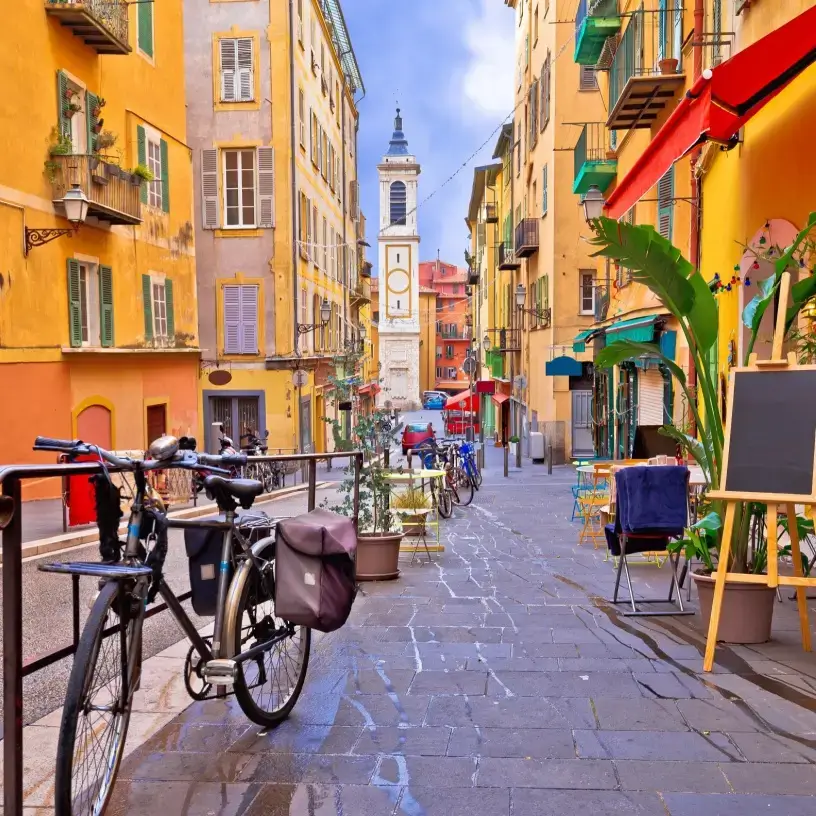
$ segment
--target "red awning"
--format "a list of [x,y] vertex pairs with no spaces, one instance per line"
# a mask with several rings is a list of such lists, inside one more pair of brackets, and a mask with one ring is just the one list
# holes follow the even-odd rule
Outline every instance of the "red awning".
[[471,405],[471,391],[467,389],[448,398],[444,408],[448,409],[455,408],[467,412],[471,411],[478,412],[478,395],[476,400],[473,400],[473,405]]
[[509,399],[509,395],[502,393],[499,393],[492,395],[492,399],[495,404],[500,405]]
[[706,140],[728,145],[743,125],[806,68],[816,61],[816,7],[813,7],[743,50],[713,69],[706,70],[682,100],[624,178],[610,195],[605,205],[606,215],[612,218],[620,218],[649,190],[654,186],[674,162]]
[[370,383],[361,387],[360,387],[358,391],[359,395],[376,395],[381,391],[380,386],[376,383]]

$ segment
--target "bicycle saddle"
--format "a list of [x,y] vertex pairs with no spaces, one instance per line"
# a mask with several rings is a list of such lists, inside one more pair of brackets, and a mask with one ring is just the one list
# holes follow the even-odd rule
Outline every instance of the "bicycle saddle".
[[229,499],[235,499],[243,509],[248,509],[252,506],[254,499],[263,492],[263,485],[259,481],[247,479],[229,479],[219,476],[212,475],[204,478],[204,487],[208,497],[215,500],[219,505],[223,504],[230,505]]

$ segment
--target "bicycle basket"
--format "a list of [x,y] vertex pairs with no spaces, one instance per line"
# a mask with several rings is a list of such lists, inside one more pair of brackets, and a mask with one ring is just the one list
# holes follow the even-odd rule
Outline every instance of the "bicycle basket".
[[331,632],[341,627],[349,617],[356,593],[354,557],[357,545],[356,532],[352,519],[325,510],[315,510],[310,513],[278,522],[276,529],[276,563],[275,600],[276,615],[294,624],[306,626],[324,632]]

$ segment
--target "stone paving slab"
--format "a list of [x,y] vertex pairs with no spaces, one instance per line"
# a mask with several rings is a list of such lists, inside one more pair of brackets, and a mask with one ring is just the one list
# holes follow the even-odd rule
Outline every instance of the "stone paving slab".
[[[399,581],[365,585],[346,628],[315,638],[306,686],[288,721],[268,733],[248,722],[233,699],[193,703],[131,753],[124,763],[109,813],[139,816],[157,812],[242,816],[396,816],[735,816],[812,816],[816,811],[816,658],[798,649],[794,604],[786,600],[775,609],[774,640],[765,646],[718,648],[716,672],[703,676],[700,671],[704,640],[699,619],[631,619],[604,602],[611,592],[615,572],[601,550],[576,546],[578,527],[570,524],[572,472],[529,467],[506,480],[490,471],[472,506],[459,510],[442,529],[446,551],[422,567],[404,557]],[[669,582],[666,568],[642,562],[631,566],[638,593],[651,594]],[[168,706],[178,704],[171,682]]]

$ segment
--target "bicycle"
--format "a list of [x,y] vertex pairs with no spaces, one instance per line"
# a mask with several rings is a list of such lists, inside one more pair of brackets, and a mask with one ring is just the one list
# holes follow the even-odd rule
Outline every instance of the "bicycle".
[[482,481],[482,475],[477,463],[475,453],[475,449],[473,444],[465,441],[460,443],[459,449],[462,459],[463,467],[475,489],[477,490],[481,487]]
[[[282,486],[281,470],[268,462],[251,462],[245,467],[244,474],[246,478],[260,481],[264,487],[264,492],[268,493]],[[266,442],[269,436],[268,429],[262,439],[253,432],[241,436],[241,442],[247,440],[246,444],[242,444],[241,451],[249,456],[259,456],[266,455],[268,448]]]
[[[69,457],[96,454],[103,464],[95,485],[100,496],[108,489],[111,505],[100,504],[99,522],[101,563],[59,563],[40,566],[46,572],[99,577],[100,589],[80,638],[68,684],[59,737],[55,781],[55,811],[58,816],[100,816],[108,803],[124,750],[134,691],[139,687],[142,658],[142,630],[147,605],[159,594],[192,644],[184,664],[185,684],[193,700],[209,699],[213,688],[231,689],[248,719],[259,725],[273,728],[287,718],[301,693],[308,666],[312,630],[275,617],[275,540],[269,536],[251,544],[247,535],[252,526],[235,520],[238,507],[248,510],[264,488],[258,481],[224,478],[228,467],[243,467],[245,455],[214,456],[179,450],[178,441],[171,437],[160,438],[150,448],[151,461],[125,459],[85,442],[37,437],[34,450],[63,453]],[[212,639],[201,636],[160,572],[167,549],[167,529],[221,530],[220,562],[210,565],[217,586]],[[224,518],[212,520],[167,519],[161,499],[149,491],[147,472],[169,466],[209,472],[203,483],[209,497],[215,499]],[[133,473],[136,486],[124,546],[118,539],[119,493],[110,480],[107,466]]]
[[442,518],[451,518],[453,504],[464,506],[470,504],[473,498],[473,486],[468,476],[457,463],[458,459],[458,448],[455,440],[443,440],[449,444],[444,444],[428,439],[416,447],[415,452],[419,454],[424,467],[431,469],[443,470],[445,474],[437,498],[436,494],[437,488],[433,481],[431,485],[431,489],[437,502],[439,513]]

